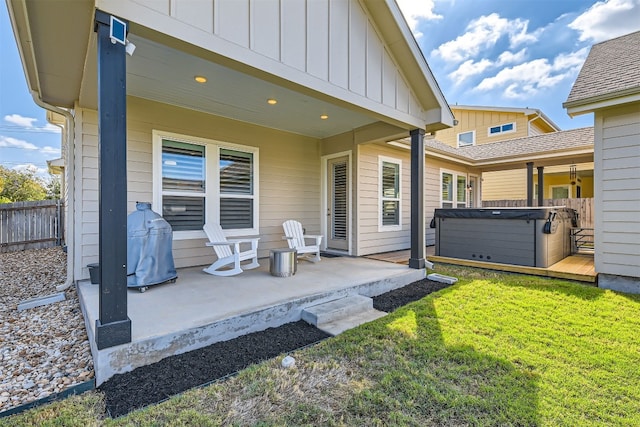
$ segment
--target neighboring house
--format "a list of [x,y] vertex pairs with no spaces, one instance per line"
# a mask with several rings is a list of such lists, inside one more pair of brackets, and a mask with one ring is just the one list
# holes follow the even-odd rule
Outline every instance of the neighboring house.
[[595,184],[595,268],[598,273],[598,286],[628,292],[640,293],[640,47],[640,31],[593,45],[564,105],[570,116],[594,112],[595,136],[594,170]]
[[[523,108],[451,105],[451,108],[455,118],[454,127],[435,132],[434,138],[438,141],[450,146],[459,148],[489,144],[510,140],[521,139],[523,144],[529,143],[529,137],[560,131],[559,127],[539,109]],[[580,163],[568,158],[568,164],[549,167],[544,170],[545,187],[543,190],[544,198],[560,198],[593,197],[593,162]],[[514,169],[495,172],[485,172],[482,176],[482,200],[508,200],[527,199],[526,189],[527,173],[526,169]],[[576,176],[570,176],[570,165],[575,165]],[[534,188],[534,198],[537,198],[538,190]],[[559,141],[558,150],[562,147],[564,141]],[[534,172],[534,181],[537,182],[537,172]]]
[[[209,264],[213,253],[205,245],[204,222],[219,222],[229,236],[260,236],[259,257],[266,257],[271,248],[282,247],[282,222],[290,218],[301,221],[309,233],[325,235],[322,248],[356,256],[411,247],[410,267],[424,268],[424,237],[425,233],[424,194],[420,185],[411,186],[411,176],[428,187],[440,185],[424,172],[424,134],[453,126],[453,115],[394,0],[284,1],[199,1],[100,0],[83,2],[6,0],[30,90],[38,104],[65,117],[62,169],[65,175],[68,227],[69,281],[89,278],[87,263],[101,262],[100,315],[95,336],[100,349],[130,340],[130,322],[126,316],[126,278],[126,213],[134,211],[136,201],[148,201],[174,226],[173,252],[177,268]],[[410,150],[386,143],[410,136]],[[126,36],[127,46],[111,40]]]
[[[523,194],[527,194],[528,181],[526,175],[527,165],[535,166],[534,170],[542,170],[543,180],[543,187],[547,185],[548,176],[547,171],[572,162],[580,164],[591,162],[593,158],[593,127],[548,133],[535,136],[502,141],[491,144],[454,148],[435,139],[425,139],[426,157],[425,207],[427,220],[430,221],[436,208],[450,208],[481,207],[481,196],[484,192],[485,183],[481,178],[492,172],[518,170],[525,170],[525,180],[510,185],[519,185]],[[427,229],[426,243],[430,245],[435,244],[435,232],[431,229]],[[537,188],[538,178],[532,173],[532,189]],[[408,150],[407,140],[393,143],[397,146],[401,146],[403,141]]]

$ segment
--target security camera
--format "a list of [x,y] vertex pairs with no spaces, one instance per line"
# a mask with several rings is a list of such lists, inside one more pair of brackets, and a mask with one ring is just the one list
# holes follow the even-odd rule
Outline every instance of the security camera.
[[128,40],[127,40],[125,45],[125,49],[126,53],[130,56],[133,56],[134,52],[136,48],[135,44],[134,44]]

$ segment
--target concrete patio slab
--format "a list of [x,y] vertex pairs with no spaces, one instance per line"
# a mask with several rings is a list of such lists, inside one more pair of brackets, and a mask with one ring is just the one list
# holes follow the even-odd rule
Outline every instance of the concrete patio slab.
[[95,322],[98,317],[98,302],[99,286],[84,280],[78,284],[78,291],[93,354],[97,386],[114,375],[156,362],[166,357],[185,352],[254,332],[300,320],[303,308],[351,295],[375,296],[424,278],[427,271],[411,269],[403,265],[362,258],[339,257],[324,259],[318,263],[300,261],[296,275],[289,277],[274,277],[269,274],[269,259],[260,259],[261,267],[232,277],[219,277],[204,273],[201,267],[179,269],[177,282],[150,287],[144,294],[132,289],[128,293],[128,315],[132,323],[132,342],[98,351],[95,342]]

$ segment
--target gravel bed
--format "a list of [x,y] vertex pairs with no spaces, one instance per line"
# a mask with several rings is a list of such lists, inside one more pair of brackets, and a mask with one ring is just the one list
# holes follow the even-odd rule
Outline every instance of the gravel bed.
[[56,292],[55,286],[66,281],[66,255],[60,247],[56,248],[0,253],[0,412],[62,391],[74,385],[85,382],[94,376],[91,352],[78,299],[74,287],[65,292],[67,300],[18,312],[17,304],[29,298],[46,296]]

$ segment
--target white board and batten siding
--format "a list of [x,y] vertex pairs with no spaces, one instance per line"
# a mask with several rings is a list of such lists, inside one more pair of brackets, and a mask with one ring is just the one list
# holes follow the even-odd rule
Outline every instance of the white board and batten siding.
[[[282,224],[286,219],[296,219],[302,222],[309,233],[320,234],[320,161],[319,140],[260,127],[244,123],[240,126],[235,121],[136,98],[128,98],[127,160],[127,212],[134,212],[136,201],[153,201],[153,131],[158,130],[177,134],[254,147],[259,149],[259,251],[259,257],[268,257],[269,249],[284,246]],[[78,168],[83,172],[78,177],[76,183],[78,190],[76,231],[81,246],[76,250],[75,277],[79,279],[88,278],[87,263],[98,262],[98,155],[97,112],[90,110],[78,110],[76,116],[77,136],[80,142],[76,144]],[[173,253],[177,267],[183,267],[209,264],[216,258],[211,248],[205,247],[204,232],[201,238],[180,240],[174,238]]]
[[629,107],[598,111],[595,115],[595,132],[596,136],[594,158],[597,178],[594,183],[596,204],[595,221],[595,269],[599,273],[640,278],[640,108],[638,102]]
[[426,115],[377,29],[374,21],[358,0],[298,0],[294,1],[272,0],[96,0],[96,6],[100,9],[165,34],[281,78],[283,85],[294,83],[406,123],[420,127],[424,126]]

